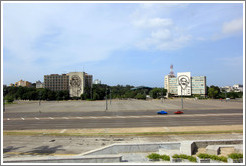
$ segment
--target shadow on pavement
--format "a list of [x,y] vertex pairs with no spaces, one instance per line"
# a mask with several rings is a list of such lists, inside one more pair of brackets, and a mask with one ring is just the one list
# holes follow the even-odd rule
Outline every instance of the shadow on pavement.
[[3,153],[11,152],[11,151],[19,149],[24,147],[26,146],[17,147],[9,146],[5,148],[3,148]]
[[42,146],[34,148],[34,150],[26,152],[24,153],[35,153],[35,154],[37,153],[41,155],[43,154],[47,155],[48,154],[52,154],[57,152],[55,151],[65,151],[65,149],[61,149],[62,145],[58,145],[60,146],[51,147],[47,146]]

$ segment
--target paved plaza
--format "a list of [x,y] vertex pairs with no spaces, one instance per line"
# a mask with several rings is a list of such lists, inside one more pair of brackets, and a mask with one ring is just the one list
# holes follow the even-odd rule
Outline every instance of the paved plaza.
[[[47,112],[84,112],[101,111],[105,111],[106,107],[106,100],[100,101],[88,101],[78,100],[76,101],[40,101],[42,102],[36,101],[16,101],[16,104],[5,105],[5,111],[9,113],[16,112],[40,112],[38,111]],[[113,101],[108,100],[108,110],[106,110],[110,112],[129,111],[147,111],[164,109],[165,110],[174,110],[181,109],[181,99],[174,99],[154,100],[138,100],[130,99],[128,100],[111,100]],[[183,101],[183,108],[186,110],[195,110],[218,109],[243,109],[243,103],[241,99],[235,100],[231,100],[226,102],[225,100],[219,101],[221,100],[196,100],[192,98],[184,98]]]

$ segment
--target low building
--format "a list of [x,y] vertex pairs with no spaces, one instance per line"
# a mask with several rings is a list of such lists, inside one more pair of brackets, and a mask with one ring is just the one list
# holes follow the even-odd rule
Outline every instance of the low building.
[[21,81],[16,82],[14,85],[14,86],[19,87],[19,86],[26,87],[32,87],[32,83],[27,81],[19,80]]
[[232,92],[233,90],[234,89],[230,86],[223,86],[225,87],[221,87],[220,90],[222,92]]
[[39,80],[37,81],[36,82],[36,88],[44,88],[44,84]]
[[233,91],[236,92],[243,92],[243,85],[239,84],[235,84],[234,86],[233,84]]
[[95,80],[94,80],[93,84],[101,84],[101,80],[97,79]]

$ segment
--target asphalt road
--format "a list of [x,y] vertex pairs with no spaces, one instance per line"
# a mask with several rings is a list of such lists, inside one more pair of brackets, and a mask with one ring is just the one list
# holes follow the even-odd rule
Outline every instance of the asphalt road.
[[[130,111],[113,111],[115,112],[109,111],[100,111],[88,112],[90,111],[82,112],[68,112],[70,111],[64,112],[48,112],[44,111],[40,112],[36,111],[37,112],[6,112],[3,114],[3,118],[19,118],[38,117],[66,117],[89,116],[134,116],[151,115],[156,115],[156,112],[160,110],[132,110]],[[183,110],[184,114],[216,114],[239,113],[243,113],[243,109],[218,109],[220,110],[214,109],[210,109],[212,110]],[[167,110],[168,114],[172,114],[176,111],[168,111]]]
[[[109,110],[106,111],[103,109],[105,104],[104,101],[96,101],[92,102],[80,101],[45,102],[40,107],[37,101],[33,102],[19,102],[19,103],[6,106],[6,110],[3,114],[3,130],[10,130],[41,129],[75,129],[98,128],[122,128],[145,127],[159,127],[182,126],[193,126],[216,125],[243,125],[243,109],[242,102],[237,103],[235,102],[223,102],[215,100],[198,100],[198,101],[186,99],[185,102],[186,106],[183,115],[177,115],[173,113],[178,110],[180,100],[172,99],[174,100],[167,100],[163,103],[158,100],[146,101],[137,100],[115,101],[111,105]],[[157,115],[156,112],[163,109],[168,112],[168,115]]]
[[70,129],[93,128],[120,128],[143,127],[159,127],[182,126],[194,126],[217,125],[230,125],[243,124],[243,113],[221,113],[219,114],[199,114],[167,115],[162,115],[124,116],[81,116],[73,117],[75,116],[67,117],[50,117],[14,118],[10,118],[4,119],[3,128],[5,130],[16,130],[39,129]]

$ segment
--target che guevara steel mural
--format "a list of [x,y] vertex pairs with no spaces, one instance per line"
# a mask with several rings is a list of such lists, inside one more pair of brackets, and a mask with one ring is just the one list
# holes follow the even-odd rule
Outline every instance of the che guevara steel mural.
[[70,80],[70,85],[72,89],[72,94],[76,94],[77,97],[78,95],[79,94],[80,94],[82,89],[81,86],[81,82],[82,82],[81,78],[77,75],[73,75]]

